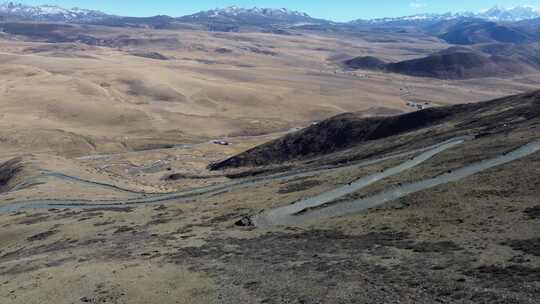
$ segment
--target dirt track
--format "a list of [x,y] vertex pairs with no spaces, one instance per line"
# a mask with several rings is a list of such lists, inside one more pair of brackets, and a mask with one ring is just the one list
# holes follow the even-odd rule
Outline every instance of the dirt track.
[[[81,200],[47,199],[41,200],[19,201],[13,202],[6,206],[0,208],[0,212],[17,212],[22,210],[35,209],[67,208],[76,209],[83,209],[124,206],[139,206],[155,204],[161,204],[169,202],[176,202],[208,197],[235,190],[251,187],[270,182],[281,182],[299,178],[314,176],[321,173],[346,168],[360,168],[389,160],[411,155],[432,149],[438,149],[447,145],[463,140],[463,138],[453,139],[424,148],[406,152],[393,154],[375,159],[365,160],[344,166],[340,167],[325,167],[301,172],[295,171],[245,179],[240,181],[206,187],[192,189],[176,192],[159,194],[142,192],[121,188],[117,186],[83,179],[76,177],[68,176],[64,174],[51,172],[31,179],[52,178],[70,181],[92,186],[101,187],[122,192],[128,192],[138,196],[131,199],[105,200],[96,201],[94,200]],[[29,182],[27,181],[15,187],[16,188],[22,187]]]
[[[300,202],[298,206],[294,205],[276,209],[255,218],[255,224],[262,227],[276,225],[285,225],[296,224],[308,221],[325,219],[360,212],[417,192],[462,179],[485,170],[517,160],[540,151],[540,140],[536,140],[510,153],[493,158],[468,165],[457,170],[428,179],[405,185],[402,185],[385,190],[373,196],[363,199],[332,204],[333,200],[359,190],[370,184],[364,181],[372,179],[376,181],[383,173],[376,174],[362,179],[353,184],[350,189],[340,189],[328,192],[308,200]],[[397,167],[392,168],[387,171],[398,173],[418,162],[414,159]],[[439,149],[440,150],[453,146],[450,144]],[[432,154],[438,150],[432,150]],[[324,204],[331,204],[325,207]]]

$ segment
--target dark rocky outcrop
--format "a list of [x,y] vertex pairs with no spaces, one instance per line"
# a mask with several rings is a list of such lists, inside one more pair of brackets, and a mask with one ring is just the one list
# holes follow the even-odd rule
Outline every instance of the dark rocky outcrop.
[[132,52],[131,55],[138,57],[146,58],[150,59],[159,60],[168,60],[172,59],[170,58],[169,57],[157,52]]
[[22,159],[20,158],[14,158],[1,164],[0,165],[0,193],[8,190],[10,183],[23,168]]
[[378,58],[371,56],[361,56],[344,61],[345,68],[346,67],[352,69],[378,70],[383,70],[386,66],[386,62],[383,61]]

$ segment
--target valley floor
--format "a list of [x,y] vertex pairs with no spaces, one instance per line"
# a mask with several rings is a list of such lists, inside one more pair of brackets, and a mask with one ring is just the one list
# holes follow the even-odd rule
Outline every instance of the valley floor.
[[[371,55],[391,62],[422,57],[434,51],[446,49],[450,46],[435,38],[387,32],[365,33],[362,37],[311,33],[289,36],[255,33],[218,33],[190,30],[160,30],[98,27],[88,27],[50,33],[51,37],[80,33],[108,41],[110,45],[94,46],[77,43],[49,43],[14,35],[0,38],[0,157],[30,152],[53,154],[70,157],[140,151],[231,137],[265,135],[308,126],[313,123],[344,112],[362,112],[367,116],[396,114],[418,110],[417,105],[436,106],[485,100],[535,89],[540,85],[540,74],[534,72],[504,77],[491,77],[468,80],[447,80],[412,77],[389,73],[345,69],[341,63],[344,59],[362,55]],[[389,42],[371,42],[383,34]]]

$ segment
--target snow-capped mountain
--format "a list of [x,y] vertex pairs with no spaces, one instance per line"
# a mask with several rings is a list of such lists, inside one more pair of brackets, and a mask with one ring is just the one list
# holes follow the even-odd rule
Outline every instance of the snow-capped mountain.
[[218,9],[207,12],[214,16],[225,16],[230,15],[234,16],[245,15],[254,15],[267,17],[272,18],[287,18],[291,17],[312,18],[307,14],[302,12],[290,10],[283,8],[279,9],[263,8],[253,7],[255,8],[242,8],[235,6],[231,6],[223,9]]
[[258,23],[263,22],[292,22],[308,22],[316,19],[303,12],[296,11],[283,8],[279,9],[265,8],[260,8],[256,7],[252,8],[243,8],[235,6],[226,7],[226,8],[204,11],[191,15],[182,17],[179,19],[203,22],[206,21],[210,22],[214,21],[223,22],[223,21],[230,22]]
[[78,8],[66,9],[58,6],[48,5],[32,6],[11,2],[0,3],[0,15],[7,19],[39,21],[58,22],[87,22],[104,19],[111,16],[99,11],[82,9]]
[[505,8],[498,6],[496,6],[488,10],[483,11],[477,14],[477,18],[478,17],[494,21],[519,21],[531,19],[538,18],[540,17],[540,10],[532,6],[518,6],[509,8]]
[[[241,26],[251,26],[279,28],[299,25],[321,27],[337,27],[341,26],[379,24],[406,25],[431,24],[441,21],[465,18],[477,18],[492,21],[514,22],[540,18],[540,9],[530,6],[518,6],[507,8],[496,6],[490,9],[475,13],[471,12],[436,14],[427,13],[401,17],[372,19],[370,20],[360,19],[343,24],[321,19],[314,18],[306,13],[284,8],[279,9],[267,8],[244,8],[236,6],[232,6],[224,8],[202,11],[191,15],[175,18],[159,15],[160,25],[165,17],[169,18],[164,22],[169,23],[178,21],[216,26],[220,28],[224,26],[233,28]],[[50,22],[113,24],[122,18],[106,14],[99,11],[76,8],[68,9],[52,5],[31,6],[13,2],[0,2],[0,20],[16,20]],[[149,18],[128,18],[131,24],[134,20],[143,23],[153,21],[156,17]]]
[[358,20],[352,21],[352,23],[361,24],[369,23],[372,24],[397,23],[431,22],[456,19],[459,18],[478,18],[492,21],[507,22],[513,22],[540,18],[540,9],[530,6],[517,6],[508,8],[504,8],[499,6],[496,6],[490,9],[475,13],[471,12],[450,13],[440,14],[419,14],[415,15],[391,18],[382,18],[367,20]]
[[381,18],[366,20],[361,19],[353,21],[350,23],[363,24],[367,23],[370,24],[398,23],[411,23],[418,22],[435,21],[450,20],[464,16],[461,14],[448,13],[444,14],[438,14],[426,13],[424,14],[420,14],[407,16],[397,17],[391,17]]

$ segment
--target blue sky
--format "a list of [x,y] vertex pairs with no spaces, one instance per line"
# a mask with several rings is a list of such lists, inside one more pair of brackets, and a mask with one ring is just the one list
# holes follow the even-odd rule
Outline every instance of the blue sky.
[[370,0],[293,0],[261,0],[257,1],[241,0],[192,0],[188,1],[170,0],[137,1],[131,0],[96,0],[92,1],[78,0],[20,0],[19,2],[27,4],[54,4],[69,8],[74,7],[97,9],[113,14],[135,16],[147,16],[161,14],[180,16],[203,10],[234,5],[245,7],[251,7],[255,6],[277,8],[285,7],[306,12],[313,16],[339,21],[346,21],[361,18],[391,17],[408,15],[425,12],[431,12],[440,13],[450,11],[477,11],[499,5],[507,7],[519,5],[529,5],[540,7],[540,0],[500,0],[496,1],[484,0],[470,0],[466,1],[458,0],[380,0],[376,1]]

